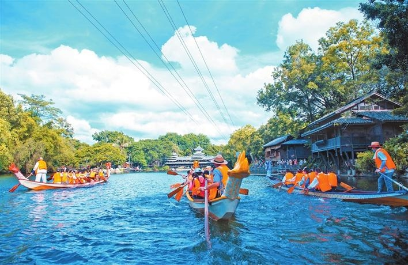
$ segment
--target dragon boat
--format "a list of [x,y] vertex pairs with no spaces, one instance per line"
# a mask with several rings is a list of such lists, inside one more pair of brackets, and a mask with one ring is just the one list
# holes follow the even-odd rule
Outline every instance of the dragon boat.
[[55,189],[76,188],[93,187],[93,186],[107,182],[110,175],[110,163],[107,163],[107,175],[102,179],[98,181],[94,181],[82,183],[69,184],[63,183],[55,183],[47,182],[47,183],[32,181],[27,178],[21,173],[19,169],[14,163],[9,166],[9,171],[11,171],[17,179],[19,183],[13,187],[10,191],[11,192],[18,188],[19,184],[31,190],[42,190]]
[[[237,160],[233,169],[228,171],[229,178],[228,179],[225,190],[222,196],[208,201],[208,216],[214,220],[227,220],[231,219],[235,212],[239,204],[240,200],[239,194],[247,194],[247,189],[241,189],[242,180],[250,175],[249,168],[249,164],[247,159],[245,156],[245,152],[241,152]],[[188,198],[189,204],[192,209],[201,213],[205,213],[205,199],[195,199],[186,191],[186,197]]]
[[[343,201],[353,202],[365,204],[369,204],[384,205],[396,207],[408,207],[408,193],[406,190],[402,190],[391,192],[382,192],[378,193],[375,191],[367,191],[355,189],[346,189],[343,191],[332,191],[326,192],[306,190],[300,187],[296,186],[293,190],[292,186],[293,193],[301,194],[311,196],[334,199],[339,199]],[[278,190],[288,191],[290,187],[283,185],[280,179],[270,177],[272,187]]]

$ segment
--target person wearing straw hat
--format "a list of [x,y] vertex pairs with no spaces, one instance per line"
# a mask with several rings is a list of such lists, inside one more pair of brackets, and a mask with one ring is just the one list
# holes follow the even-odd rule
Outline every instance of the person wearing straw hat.
[[[215,158],[210,161],[214,163],[213,178],[213,183],[209,185],[208,184],[207,190],[213,189],[217,187],[218,191],[217,197],[221,196],[225,188],[228,178],[228,171],[229,169],[227,165],[228,161],[225,160],[221,154],[218,154]],[[206,188],[202,188],[200,189],[204,189]]]
[[393,190],[392,182],[391,180],[396,168],[396,166],[388,152],[384,149],[381,146],[379,142],[372,142],[370,146],[369,147],[374,151],[374,155],[373,157],[376,167],[376,168],[375,172],[380,173],[380,177],[378,179],[378,194],[382,191],[384,183],[385,183],[388,192],[392,192]]

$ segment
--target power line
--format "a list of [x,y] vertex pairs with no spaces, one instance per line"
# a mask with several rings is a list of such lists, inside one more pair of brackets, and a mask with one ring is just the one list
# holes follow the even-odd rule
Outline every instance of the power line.
[[[131,54],[104,26],[85,8],[78,0],[76,0],[79,5],[109,34],[109,36],[119,44],[120,48],[94,23],[75,5],[69,0],[68,0],[74,7],[79,12],[100,32],[103,36],[123,54],[133,65],[153,83],[159,90],[162,93],[177,105],[179,109],[185,113],[193,121],[198,125],[198,123],[190,113],[170,94],[154,77],[150,74],[148,70],[141,65]],[[125,51],[129,54],[125,54],[124,50]],[[136,66],[135,62],[138,64]]]
[[[234,125],[230,115],[218,88],[213,77],[209,68],[204,57],[198,44],[195,38],[193,38],[196,45],[198,49],[206,67],[211,78],[220,98],[222,102],[226,112],[230,120],[232,125]],[[193,33],[191,30],[190,24],[189,23],[178,0],[177,1],[178,5],[185,20],[187,25],[188,25],[191,35],[193,35]]]
[[164,3],[162,0],[158,0],[158,1],[162,8],[171,25],[175,31],[176,35],[178,38],[193,65],[201,79],[204,84],[205,87],[216,107],[220,113],[225,123],[228,124],[228,123],[215,98],[204,78],[200,70],[183,39],[176,26],[173,20]]
[[[116,0],[114,0],[117,5],[130,22],[149,46],[155,54],[184,90],[193,101],[198,106],[200,110],[213,125],[218,129],[217,125],[202,105],[200,101],[196,98],[194,94],[174,67],[167,58],[161,51],[157,44],[143,25],[134,13],[127,3],[123,0],[123,2],[131,13],[135,19],[143,29],[144,31],[149,37],[152,43],[155,45],[156,49],[160,51],[162,57],[157,53],[155,49],[149,42],[123,9]],[[163,61],[162,56],[166,60],[167,64]],[[173,71],[169,68],[168,64],[172,67]]]

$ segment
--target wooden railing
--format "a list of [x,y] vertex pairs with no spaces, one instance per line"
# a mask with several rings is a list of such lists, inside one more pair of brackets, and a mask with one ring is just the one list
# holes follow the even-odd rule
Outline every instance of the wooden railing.
[[372,136],[364,137],[366,136],[351,137],[337,137],[325,140],[319,140],[312,144],[312,153],[336,149],[340,149],[340,151],[361,151],[368,150],[368,145],[373,141],[379,141],[380,136]]

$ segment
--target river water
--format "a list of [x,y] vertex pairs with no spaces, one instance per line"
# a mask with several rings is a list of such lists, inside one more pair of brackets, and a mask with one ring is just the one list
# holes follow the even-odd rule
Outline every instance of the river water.
[[210,222],[211,246],[206,245],[203,216],[192,211],[184,197],[180,202],[167,198],[171,184],[181,182],[181,177],[167,175],[163,173],[136,173],[130,174],[112,175],[108,183],[90,188],[63,190],[29,191],[21,186],[12,194],[8,190],[17,183],[13,176],[0,176],[0,264],[204,264],[408,264],[408,209],[403,207],[393,208],[387,206],[367,205],[279,192],[271,188],[267,177],[252,175],[244,180],[242,187],[249,189],[249,196],[243,195],[234,219],[229,221]]

